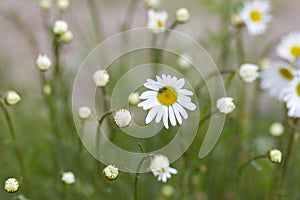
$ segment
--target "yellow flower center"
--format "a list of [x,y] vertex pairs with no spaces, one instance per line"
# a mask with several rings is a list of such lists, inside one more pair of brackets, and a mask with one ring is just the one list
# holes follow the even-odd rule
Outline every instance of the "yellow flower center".
[[296,91],[299,97],[300,97],[300,84],[299,82],[296,88]]
[[290,52],[294,58],[296,58],[300,57],[300,47],[298,46],[293,46],[290,50]]
[[158,28],[162,28],[163,26],[163,24],[161,20],[158,20],[157,23]]
[[250,19],[254,22],[260,22],[262,18],[262,16],[260,12],[256,10],[252,10],[254,11],[251,11],[250,15]]
[[291,71],[286,68],[283,67],[279,69],[279,74],[285,79],[289,81],[291,81],[294,77],[294,76],[291,72]]
[[157,98],[159,102],[163,105],[168,106],[173,105],[177,100],[177,94],[174,88],[169,86],[165,86],[165,87],[160,88],[157,94]]

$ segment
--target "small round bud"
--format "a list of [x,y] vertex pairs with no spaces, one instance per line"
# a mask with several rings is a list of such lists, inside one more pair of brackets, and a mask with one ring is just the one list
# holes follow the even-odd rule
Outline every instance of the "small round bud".
[[277,149],[272,149],[274,150],[270,150],[269,154],[269,158],[271,162],[276,163],[280,163],[282,159],[282,153],[281,151]]
[[53,27],[53,33],[58,34],[56,35],[61,35],[67,31],[68,31],[68,25],[65,21],[61,20],[56,20]]
[[129,103],[132,105],[137,105],[140,101],[140,97],[139,99],[140,94],[138,92],[134,92],[130,94],[128,98]]
[[118,177],[119,173],[118,168],[112,165],[109,165],[105,167],[102,172],[103,175],[106,179],[111,181],[116,179]]
[[75,183],[75,175],[71,172],[64,172],[62,175],[61,180],[66,184],[71,184]]
[[79,118],[83,120],[86,120],[90,118],[92,114],[91,109],[87,107],[81,107],[78,109],[78,113],[77,113]]
[[51,8],[52,4],[52,0],[39,0],[39,7],[43,10],[49,10]]
[[241,17],[239,16],[241,15],[236,14],[234,15],[232,15],[231,18],[231,24],[236,27],[239,27],[244,25],[244,23]]
[[73,33],[72,32],[68,30],[69,31],[64,32],[60,37],[60,40],[65,43],[70,43],[72,41],[73,37]]
[[62,11],[63,11],[69,8],[70,5],[70,1],[68,0],[57,0],[56,3],[57,8]]
[[246,63],[248,64],[244,64],[240,67],[239,71],[239,75],[243,81],[248,82],[246,83],[250,83],[254,81],[258,78],[259,74],[258,71],[259,67],[257,65]]
[[43,93],[48,96],[51,94],[52,90],[51,85],[47,84],[46,83],[43,87]]
[[177,58],[177,63],[181,69],[186,70],[187,70],[192,66],[191,62],[192,64],[192,59],[190,55],[185,53],[184,53]]
[[152,8],[158,8],[160,5],[161,4],[161,0],[144,0],[145,3],[147,7]]
[[131,113],[126,109],[121,109],[119,110],[115,113],[114,118],[115,123],[118,127],[123,128],[129,126],[130,123],[132,119]]
[[274,122],[276,123],[271,124],[270,129],[270,134],[273,136],[278,137],[282,135],[284,131],[284,128],[282,124],[278,122]]
[[46,71],[50,68],[52,63],[51,64],[51,60],[46,56],[48,55],[45,55],[39,54],[37,59],[36,61],[36,65],[38,69],[42,71]]
[[162,191],[162,194],[168,197],[171,197],[175,192],[175,190],[173,186],[169,185],[164,185],[162,188],[161,193]]
[[14,91],[9,91],[11,90],[7,91],[4,95],[4,99],[6,104],[9,105],[13,105],[17,104],[20,100],[21,102],[21,97]]
[[109,83],[110,79],[110,77],[106,70],[99,70],[95,72],[93,76],[93,80],[96,86],[99,87],[104,87]]
[[4,188],[7,192],[12,193],[16,192],[19,188],[20,185],[18,180],[15,178],[8,178],[5,182]]
[[224,97],[219,99],[218,99],[217,103],[217,107],[220,112],[226,114],[230,113],[231,112],[235,109],[235,105],[233,101],[233,98],[229,97]]
[[185,23],[186,22],[190,19],[190,15],[189,11],[185,8],[181,8],[177,10],[176,13],[176,21],[181,23]]

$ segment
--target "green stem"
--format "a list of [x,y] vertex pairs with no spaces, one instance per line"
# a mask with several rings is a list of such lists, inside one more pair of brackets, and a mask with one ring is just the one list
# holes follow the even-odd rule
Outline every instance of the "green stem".
[[131,28],[132,23],[135,11],[136,11],[137,3],[139,1],[135,0],[130,0],[129,4],[128,5],[127,10],[125,15],[124,20],[122,27],[122,31],[124,31]]
[[138,200],[138,182],[140,169],[144,161],[152,156],[150,153],[149,155],[147,155],[143,157],[142,158],[139,163],[137,168],[137,172],[135,173],[134,186],[134,200]]
[[100,25],[101,23],[99,15],[99,10],[97,9],[97,5],[95,1],[93,0],[87,0],[88,6],[88,7],[90,11],[91,16],[94,29],[96,38],[98,43],[99,42],[100,42],[102,37]]
[[105,119],[107,117],[112,114],[113,111],[111,110],[107,112],[102,115],[102,117],[98,120],[98,124],[96,138],[96,151],[98,156],[100,153],[100,145],[99,147],[100,140],[100,136],[101,126]]

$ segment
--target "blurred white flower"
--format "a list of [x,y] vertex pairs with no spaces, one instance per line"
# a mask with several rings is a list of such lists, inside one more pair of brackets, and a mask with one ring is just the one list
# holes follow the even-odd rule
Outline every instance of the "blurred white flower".
[[239,11],[239,14],[242,20],[243,20],[250,35],[255,36],[260,35],[265,33],[267,29],[267,24],[272,21],[272,16],[269,14],[271,10],[271,7],[270,2],[262,0],[255,0],[253,1],[248,1],[243,4],[243,8]]
[[166,22],[168,18],[168,13],[165,11],[154,11],[153,9],[149,9],[151,10],[148,10],[148,19],[147,26],[150,31],[154,34],[157,34],[165,32],[166,24]]
[[130,94],[128,98],[128,100],[131,105],[137,105],[140,101],[139,95],[141,95],[137,92],[134,92]]
[[166,182],[168,178],[171,178],[171,174],[177,174],[177,170],[168,166],[170,165],[169,160],[166,156],[158,154],[156,155],[154,155],[151,159],[150,167],[149,168],[155,177],[157,177],[158,181]]
[[63,33],[60,37],[60,40],[65,43],[70,43],[72,41],[73,37],[73,33],[69,30],[67,30],[67,31]]
[[57,0],[56,3],[57,8],[62,11],[63,11],[69,8],[70,5],[70,1],[68,0]]
[[96,86],[99,87],[106,87],[104,86],[108,85],[109,81],[110,81],[110,77],[107,71],[105,70],[100,70],[96,71],[93,75],[93,80]]
[[6,92],[5,92],[4,96],[4,100],[7,105],[14,105],[21,101],[21,98],[17,92],[10,90]]
[[289,64],[282,62],[273,62],[270,67],[264,70],[260,73],[260,76],[262,80],[260,85],[262,89],[267,89],[269,94],[274,97],[280,100],[283,100],[283,89],[287,87],[288,83],[289,83],[293,80],[296,75],[297,71],[290,66]]
[[129,126],[129,124],[130,124],[132,120],[132,116],[130,112],[126,109],[119,109],[114,115],[114,119],[115,123],[118,127],[123,128]]
[[89,119],[91,117],[92,113],[91,109],[88,107],[81,107],[79,108],[77,113],[79,118],[83,120]]
[[39,0],[39,7],[43,10],[49,10],[51,8],[52,4],[52,0]]
[[5,181],[4,188],[7,192],[12,193],[16,192],[19,188],[20,185],[18,180],[15,178],[9,178]]
[[46,83],[43,87],[43,93],[48,96],[49,95],[51,94],[52,90],[51,85],[47,84]]
[[235,108],[236,107],[233,101],[233,98],[229,97],[223,97],[217,100],[217,105],[216,105],[218,109],[221,113],[227,114],[233,111]]
[[191,62],[192,64],[192,58],[189,54],[185,53],[182,53],[184,54],[178,56],[177,61],[177,63],[181,69],[186,70],[187,70],[192,66]]
[[64,172],[62,175],[61,180],[66,184],[71,184],[75,183],[75,175],[71,172]]
[[298,61],[299,63],[300,59],[300,32],[291,32],[282,38],[280,43],[277,47],[276,51],[278,56],[291,62]]
[[271,135],[277,137],[282,135],[284,131],[284,128],[282,124],[278,122],[275,122],[271,124],[270,129],[270,131],[269,129]]
[[176,126],[177,122],[180,126],[182,123],[182,117],[187,120],[188,115],[184,108],[193,111],[196,109],[196,105],[191,102],[191,98],[187,96],[192,96],[193,94],[190,90],[182,89],[186,81],[182,78],[177,80],[177,77],[163,74],[162,77],[156,76],[157,82],[151,79],[147,79],[147,82],[143,85],[150,90],[144,92],[140,95],[140,99],[145,100],[137,105],[145,110],[150,110],[146,116],[145,123],[148,124],[156,117],[155,122],[158,123],[163,119],[163,123],[165,128],[169,128],[168,120],[170,120],[172,126]]
[[181,23],[185,23],[185,22],[189,21],[190,17],[190,13],[189,13],[188,9],[184,8],[181,8],[177,10],[176,13],[176,21]]
[[145,4],[150,8],[158,8],[160,6],[161,2],[161,0],[144,0]]
[[67,31],[68,31],[68,26],[67,22],[66,22],[62,20],[56,20],[53,27],[53,33],[58,34],[56,35],[61,35]]
[[51,64],[51,61],[47,55],[39,54],[37,60],[36,59],[36,64],[39,70],[43,71],[47,71],[51,66],[52,62]]
[[287,85],[287,87],[283,89],[282,96],[283,94],[283,99],[286,103],[286,107],[288,108],[288,116],[290,117],[294,117],[299,118],[300,116],[300,78],[297,77]]
[[116,167],[112,165],[109,165],[105,167],[102,172],[103,176],[108,180],[112,180],[111,181],[116,179],[118,177],[119,173],[119,169]]
[[280,150],[276,149],[271,149],[273,150],[270,150],[269,154],[269,158],[271,162],[276,163],[280,163],[282,159],[282,152]]
[[259,75],[258,71],[259,67],[257,65],[246,63],[247,64],[243,64],[240,68],[239,71],[239,75],[242,79],[244,81],[248,83],[250,83],[256,80]]

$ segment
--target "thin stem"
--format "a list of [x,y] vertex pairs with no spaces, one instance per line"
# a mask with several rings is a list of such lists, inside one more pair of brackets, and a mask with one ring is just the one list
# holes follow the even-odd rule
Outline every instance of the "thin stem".
[[101,31],[99,30],[101,30],[100,26],[101,28],[101,23],[99,15],[99,10],[97,9],[97,5],[95,1],[93,0],[87,0],[89,10],[90,10],[92,21],[95,33],[95,37],[96,35],[97,42],[100,42],[102,37]]
[[130,0],[130,1],[128,5],[124,19],[124,21],[122,27],[122,31],[129,29],[130,29],[133,21],[134,14],[136,10],[137,4],[138,1],[136,0]]
[[102,116],[98,121],[97,131],[96,136],[96,148],[97,156],[100,152],[100,145],[99,147],[100,140],[100,136],[101,126],[105,119],[107,117],[112,114],[113,111],[111,110],[107,112],[102,115]]
[[137,191],[138,183],[140,169],[143,163],[146,159],[151,157],[152,155],[150,154],[148,155],[147,155],[143,157],[142,158],[139,163],[137,168],[137,172],[135,173],[134,186],[134,200],[138,200],[138,189]]

